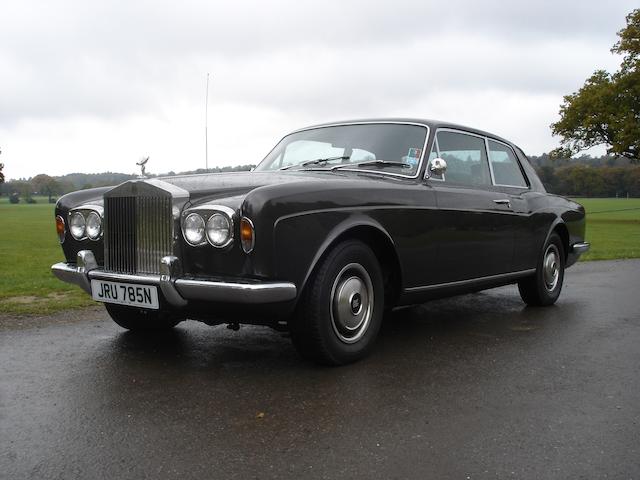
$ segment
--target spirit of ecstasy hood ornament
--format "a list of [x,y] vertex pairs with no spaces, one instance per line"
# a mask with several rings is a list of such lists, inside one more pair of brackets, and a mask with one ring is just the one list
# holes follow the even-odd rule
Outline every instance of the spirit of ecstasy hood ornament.
[[138,177],[141,178],[147,178],[146,175],[146,164],[149,160],[150,157],[148,155],[147,157],[142,159],[138,162],[135,164],[141,167],[141,175]]

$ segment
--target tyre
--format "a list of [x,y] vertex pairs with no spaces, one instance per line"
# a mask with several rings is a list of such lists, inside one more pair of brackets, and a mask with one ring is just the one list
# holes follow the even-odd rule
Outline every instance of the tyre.
[[348,240],[335,246],[320,263],[311,277],[300,299],[296,313],[290,324],[291,336],[294,344],[301,356],[315,362],[327,365],[340,365],[350,363],[360,359],[368,354],[378,334],[382,322],[384,307],[384,291],[382,270],[372,250],[362,242],[355,240]]
[[106,309],[114,322],[125,329],[133,331],[154,331],[171,329],[178,324],[181,320],[156,311],[111,304],[105,304]]
[[527,304],[533,306],[546,306],[554,304],[558,298],[561,292],[563,284],[565,267],[565,257],[563,244],[559,235],[556,232],[552,233],[544,246],[536,268],[536,273],[532,276],[518,282],[518,287],[521,298]]

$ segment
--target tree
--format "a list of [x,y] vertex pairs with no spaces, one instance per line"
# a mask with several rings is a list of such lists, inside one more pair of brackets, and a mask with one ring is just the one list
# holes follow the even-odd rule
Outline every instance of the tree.
[[[3,163],[0,163],[0,184],[4,183],[5,179],[3,171],[4,165]],[[0,149],[0,153],[1,155],[1,151]]]
[[597,145],[607,145],[607,153],[626,157],[635,162],[640,162],[640,9],[636,9],[626,16],[627,26],[618,33],[619,40],[610,51],[623,55],[623,60],[619,71],[611,74],[603,70],[597,70],[578,91],[564,97],[564,101],[560,108],[560,121],[551,124],[552,133],[561,137],[561,147],[552,152],[554,156],[569,156]]
[[33,187],[39,194],[43,194],[48,196],[49,204],[52,200],[52,196],[60,193],[60,186],[58,182],[53,178],[45,174],[39,174],[32,178],[31,181]]

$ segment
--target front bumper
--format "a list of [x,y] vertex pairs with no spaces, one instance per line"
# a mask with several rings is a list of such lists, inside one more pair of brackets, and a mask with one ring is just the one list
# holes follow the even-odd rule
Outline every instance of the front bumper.
[[569,250],[566,261],[566,267],[569,267],[573,265],[577,262],[581,255],[589,251],[590,247],[590,244],[586,242],[578,242],[570,245]]
[[295,284],[288,282],[267,282],[248,279],[240,281],[232,281],[210,278],[205,279],[184,277],[179,275],[179,260],[175,257],[164,257],[161,262],[161,275],[148,275],[126,274],[107,272],[99,268],[91,251],[83,250],[78,253],[76,264],[60,263],[54,264],[51,268],[54,275],[61,280],[79,286],[91,295],[91,279],[97,279],[158,286],[167,302],[175,307],[185,306],[189,300],[231,303],[258,304],[265,304],[289,301],[296,298],[297,292]]
[[590,248],[590,244],[586,242],[578,242],[580,243],[576,243],[571,246],[571,253],[573,253],[579,255],[588,252]]

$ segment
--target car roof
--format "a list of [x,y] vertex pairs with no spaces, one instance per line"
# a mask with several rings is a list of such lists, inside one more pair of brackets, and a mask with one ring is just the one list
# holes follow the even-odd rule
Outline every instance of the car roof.
[[489,137],[505,143],[522,151],[519,147],[510,141],[492,133],[475,128],[449,122],[431,119],[417,118],[400,118],[393,117],[389,118],[374,118],[356,119],[328,122],[310,126],[296,130],[301,131],[309,129],[325,127],[329,126],[346,125],[357,123],[412,123],[425,125],[434,130],[441,128],[450,128],[465,131],[479,135]]

